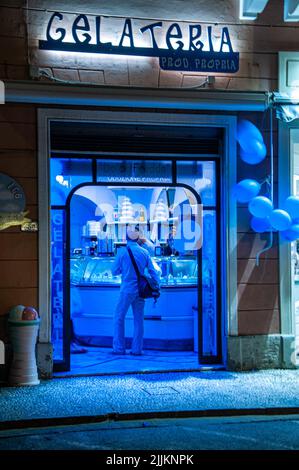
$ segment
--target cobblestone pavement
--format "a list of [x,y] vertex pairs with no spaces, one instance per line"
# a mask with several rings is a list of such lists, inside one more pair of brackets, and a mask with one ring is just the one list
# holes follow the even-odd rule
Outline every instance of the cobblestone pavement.
[[166,373],[126,375],[56,379],[44,381],[37,387],[0,388],[0,424],[9,421],[54,418],[103,416],[109,414],[136,414],[170,412],[180,412],[197,410],[220,410],[240,410],[261,409],[263,413],[268,408],[299,408],[299,370],[266,370],[262,371],[240,373],[223,371]]

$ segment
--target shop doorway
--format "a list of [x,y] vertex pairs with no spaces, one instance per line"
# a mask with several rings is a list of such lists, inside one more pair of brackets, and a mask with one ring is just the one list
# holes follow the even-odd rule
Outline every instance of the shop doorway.
[[[230,140],[222,127],[177,126],[163,117],[163,125],[158,126],[146,124],[102,124],[104,122],[56,120],[52,118],[49,122],[50,148],[50,197],[51,217],[49,221],[51,246],[50,257],[51,284],[50,288],[51,304],[51,342],[54,347],[54,371],[67,372],[71,367],[70,346],[73,334],[83,348],[110,348],[111,334],[88,335],[82,326],[88,315],[81,316],[74,306],[83,304],[76,294],[71,294],[74,283],[71,266],[75,259],[86,254],[86,246],[71,237],[71,215],[73,202],[80,196],[86,206],[87,213],[90,201],[78,193],[86,188],[117,188],[121,190],[150,191],[158,189],[167,193],[170,203],[179,187],[197,196],[202,204],[202,234],[203,244],[200,251],[201,261],[192,259],[184,260],[184,253],[177,252],[182,256],[179,264],[172,263],[172,273],[186,261],[197,269],[197,299],[191,306],[192,312],[189,316],[189,328],[194,334],[184,337],[183,327],[178,349],[173,348],[175,341],[166,343],[165,337],[159,347],[159,337],[153,338],[156,344],[148,346],[158,349],[145,349],[145,351],[154,351],[155,355],[177,354],[185,355],[180,364],[175,358],[170,368],[184,370],[207,365],[223,365],[227,319],[226,311],[234,313],[235,294],[226,288],[227,270],[230,265],[230,284],[234,279],[233,258],[228,256],[227,247],[232,254],[235,244],[227,220],[235,220],[233,213],[228,211],[226,189],[228,180],[221,175],[234,175],[234,166],[225,166],[227,149],[232,148],[230,156],[234,162],[234,147],[228,147]],[[100,221],[97,217],[90,216],[78,229],[82,236],[82,229]],[[149,319],[144,322],[158,322],[153,313],[146,313]],[[75,317],[76,321],[71,329],[69,320]],[[84,354],[77,356],[77,361],[83,361]],[[234,332],[233,315],[229,318]],[[144,365],[138,370],[152,370]],[[195,117],[196,121],[202,121],[203,117]],[[46,336],[47,328],[42,329],[42,333]],[[223,122],[234,121],[224,117]],[[185,278],[181,268],[179,275]],[[187,119],[184,115],[176,120]],[[89,263],[94,264],[96,259],[91,259]],[[43,262],[39,272],[43,273]],[[188,286],[182,286],[182,293]],[[98,373],[106,373],[99,368]],[[92,371],[86,368],[86,374]]]
[[[106,372],[131,368],[138,368],[150,370],[185,368],[187,362],[191,368],[198,365],[198,307],[201,303],[202,284],[202,208],[200,198],[196,192],[184,185],[162,185],[150,183],[145,186],[134,184],[126,185],[98,183],[79,186],[72,194],[69,203],[67,230],[67,248],[70,254],[67,279],[70,304],[69,309],[72,328],[71,349],[71,370],[83,373],[87,370]],[[145,301],[144,326],[144,352],[142,357],[122,356],[111,356],[113,332],[113,318],[119,295],[121,276],[112,274],[112,267],[118,250],[126,248],[126,232],[129,227],[139,230],[141,245],[148,251],[160,276],[161,295],[157,302],[152,299]],[[131,346],[134,319],[130,309],[125,319],[126,346],[128,350]],[[126,161],[126,165],[131,168],[132,162]],[[79,359],[80,350],[85,356]],[[113,167],[117,162],[109,161]]]
[[[65,201],[65,249],[63,254],[65,278],[64,334],[54,327],[53,338],[57,338],[56,345],[65,345],[59,352],[64,355],[64,367],[83,374],[85,370],[114,370],[117,358],[111,356],[113,332],[113,316],[118,296],[121,279],[111,271],[117,250],[126,245],[126,229],[128,225],[137,226],[161,275],[161,296],[156,304],[152,299],[146,302],[144,322],[145,327],[143,364],[148,368],[163,362],[164,368],[178,366],[178,362],[189,363],[189,368],[218,356],[217,352],[221,346],[221,332],[219,328],[219,276],[217,237],[218,216],[217,205],[217,161],[190,160],[178,161],[120,160],[97,160],[97,180],[116,179],[125,181],[131,178],[149,180],[147,184],[111,182],[82,183],[72,189]],[[68,173],[80,173],[79,168],[87,162],[52,159],[53,179],[67,189]],[[126,318],[127,347],[130,347],[133,325],[132,315],[130,311]],[[193,183],[193,187],[180,182],[172,183],[174,173],[180,179]],[[166,184],[151,182],[163,173]],[[128,361],[121,356],[119,364],[128,367]],[[57,283],[54,268],[53,293]],[[53,239],[55,234],[55,220],[53,219]],[[59,210],[56,205],[54,209],[54,218]],[[57,165],[62,166],[57,175]],[[52,249],[58,249],[57,244]]]

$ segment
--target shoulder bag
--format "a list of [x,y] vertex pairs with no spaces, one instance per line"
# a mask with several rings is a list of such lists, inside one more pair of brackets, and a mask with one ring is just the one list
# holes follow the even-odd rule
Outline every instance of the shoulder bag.
[[133,255],[132,250],[128,247],[127,247],[129,255],[136,273],[137,277],[139,296],[144,299],[149,298],[154,298],[156,302],[157,300],[160,295],[160,291],[158,283],[153,279],[152,278],[140,273],[140,272],[135,259]]

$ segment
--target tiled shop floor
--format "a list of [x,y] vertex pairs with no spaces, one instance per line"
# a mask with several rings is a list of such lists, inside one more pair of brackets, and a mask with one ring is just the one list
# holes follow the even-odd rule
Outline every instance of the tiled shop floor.
[[111,349],[107,348],[91,347],[85,347],[86,353],[71,355],[71,370],[67,372],[61,372],[53,374],[58,377],[77,375],[75,376],[86,375],[125,373],[136,372],[159,371],[184,370],[194,370],[199,369],[198,357],[197,353],[190,351],[167,351],[145,350],[143,356],[131,356],[128,351],[126,355],[113,355]]

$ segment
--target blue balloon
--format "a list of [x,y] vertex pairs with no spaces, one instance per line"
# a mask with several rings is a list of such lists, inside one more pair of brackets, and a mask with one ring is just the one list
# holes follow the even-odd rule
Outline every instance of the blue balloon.
[[248,202],[253,198],[258,195],[258,194],[260,190],[260,184],[255,180],[250,179],[246,179],[242,180],[233,186],[233,196],[240,202],[244,203]]
[[257,196],[250,201],[249,204],[248,208],[250,213],[254,216],[260,218],[269,217],[273,209],[273,205],[272,201],[268,198],[263,196]]
[[285,210],[289,213],[292,219],[298,219],[299,217],[299,197],[297,196],[289,196],[286,200],[284,204],[284,206]]
[[275,209],[277,210],[273,210],[269,217],[270,222],[273,228],[280,231],[285,231],[289,229],[292,223],[292,221],[290,216],[286,211],[279,209]]
[[271,230],[271,225],[269,219],[270,218],[263,218],[253,217],[251,220],[250,224],[252,229],[253,230],[258,233],[261,233],[269,230],[270,228]]
[[257,126],[247,119],[242,119],[238,121],[237,130],[237,138],[238,142],[244,138],[249,135],[253,138],[258,140],[261,142],[265,141],[264,140],[261,131],[256,127]]
[[288,230],[281,232],[281,237],[287,241],[291,242],[296,240],[299,239],[299,224],[293,224]]
[[246,144],[244,149],[242,145],[240,151],[240,156],[243,161],[249,164],[253,165],[258,164],[265,159],[267,152],[267,151],[266,147],[264,143],[254,139]]
[[258,140],[258,141],[263,143],[264,141],[263,137],[261,133],[257,127],[250,121],[245,119],[238,121],[237,130],[237,139],[240,145],[242,146],[241,142],[246,142],[251,139],[253,139]]

